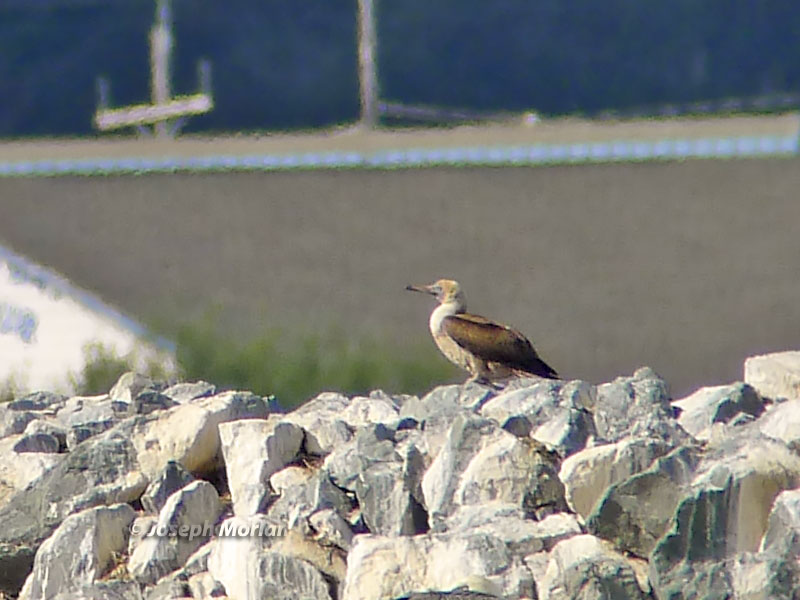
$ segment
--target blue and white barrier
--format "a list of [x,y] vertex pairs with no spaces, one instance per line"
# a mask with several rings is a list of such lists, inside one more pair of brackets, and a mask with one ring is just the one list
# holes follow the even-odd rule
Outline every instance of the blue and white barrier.
[[785,136],[772,135],[642,141],[617,141],[585,143],[402,149],[370,152],[343,151],[272,154],[217,155],[181,157],[136,157],[14,161],[0,162],[0,177],[52,176],[63,175],[105,175],[174,172],[241,171],[267,171],[372,168],[383,169],[449,166],[527,166],[559,164],[677,160],[693,158],[726,158],[788,155],[797,154],[800,147],[797,135]]

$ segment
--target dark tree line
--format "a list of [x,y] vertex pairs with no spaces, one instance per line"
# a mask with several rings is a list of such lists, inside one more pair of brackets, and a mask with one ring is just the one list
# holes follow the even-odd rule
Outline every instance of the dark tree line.
[[[487,110],[537,110],[547,114],[585,113],[643,105],[800,91],[800,4],[789,0],[679,0],[644,2],[640,0],[435,0],[377,0],[381,96],[394,101]],[[219,131],[308,127],[355,120],[358,110],[355,34],[356,0],[227,0],[173,0],[176,46],[174,57],[174,91],[187,94],[197,88],[195,61],[203,56],[211,60],[216,108],[211,114],[192,119],[190,129]],[[40,0],[25,2],[0,0],[0,136],[89,133],[96,102],[95,81],[99,74],[110,78],[113,105],[147,101],[149,96],[148,35],[153,16],[153,0]]]

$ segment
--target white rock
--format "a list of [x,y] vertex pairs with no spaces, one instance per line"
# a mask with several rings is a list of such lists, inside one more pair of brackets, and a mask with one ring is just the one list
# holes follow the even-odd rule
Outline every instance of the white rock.
[[117,504],[109,507],[96,507],[69,516],[37,550],[33,570],[29,576],[20,598],[26,600],[50,599],[68,590],[77,590],[99,579],[114,560],[114,554],[124,552],[129,533],[128,529],[136,514],[128,504]]
[[141,391],[153,387],[154,383],[150,378],[135,372],[125,372],[117,381],[110,391],[108,395],[111,399],[127,403],[131,403]]
[[347,551],[350,549],[354,535],[349,525],[335,510],[328,508],[313,513],[309,518],[309,523],[313,529],[317,532],[318,539],[322,542],[329,545],[334,545]]
[[800,442],[800,399],[796,399],[780,403],[771,407],[757,422],[760,431],[766,435],[775,439],[780,440],[788,444]]
[[611,444],[585,449],[567,458],[562,462],[559,474],[560,480],[564,483],[566,499],[571,509],[585,518],[590,514],[597,500],[601,498],[610,486],[646,469],[655,459],[669,452],[671,448],[665,441],[645,438],[643,439],[627,439]]
[[290,465],[275,473],[269,478],[270,486],[277,494],[281,495],[289,489],[303,485],[314,475],[313,471],[304,467],[296,465]]
[[296,456],[302,445],[304,434],[301,428],[291,423],[281,422],[277,416],[273,416],[268,419],[248,419],[224,423],[219,426],[219,430],[229,487],[232,497],[234,515],[245,516],[255,514],[262,509],[270,493],[268,482],[272,475],[286,466]]
[[304,404],[299,408],[283,417],[285,421],[299,426],[306,432],[305,443],[305,449],[309,454],[322,455],[329,454],[336,446],[348,442],[352,436],[350,429],[342,417],[349,405],[349,399],[342,394],[325,392]]
[[141,470],[148,478],[153,479],[161,472],[168,460],[175,460],[192,473],[212,472],[219,464],[220,454],[220,441],[218,427],[220,423],[246,418],[265,418],[267,414],[266,404],[261,398],[248,393],[226,392],[215,396],[199,398],[190,403],[177,406],[157,414],[156,420],[143,420],[134,428],[131,441],[136,449]]
[[744,364],[744,380],[758,391],[762,396],[774,399],[782,398],[789,399],[800,399],[800,351],[787,351],[751,357],[747,358]]
[[6,497],[14,492],[22,490],[49,469],[63,460],[66,454],[40,453],[19,453],[13,452],[12,448],[23,436],[18,434],[0,439],[0,489],[0,507],[3,503],[4,495],[2,489],[7,489]]
[[677,420],[680,425],[697,439],[706,440],[710,438],[710,428],[716,423],[727,423],[740,414],[750,415],[756,419],[764,410],[764,402],[754,388],[747,384],[739,383],[701,388],[684,398],[671,403],[682,411]]
[[359,427],[370,424],[378,423],[382,423],[386,424],[396,422],[399,418],[399,409],[387,395],[375,398],[371,397],[354,397],[349,403],[347,407],[341,415],[342,420],[352,427]]
[[560,542],[551,551],[547,568],[537,591],[541,600],[568,600],[609,598],[609,600],[644,599],[645,593],[637,578],[637,574],[630,562],[622,555],[613,549],[611,544],[591,535],[579,535]]
[[128,570],[134,578],[143,583],[153,583],[163,576],[181,567],[197,548],[207,541],[213,532],[213,527],[222,508],[215,488],[209,483],[201,480],[192,483],[170,496],[160,513],[155,529],[155,535],[146,538],[137,545],[129,559]]

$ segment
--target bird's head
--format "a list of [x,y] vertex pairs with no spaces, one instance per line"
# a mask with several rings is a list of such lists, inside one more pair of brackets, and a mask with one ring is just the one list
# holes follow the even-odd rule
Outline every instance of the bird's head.
[[446,279],[440,279],[432,284],[423,286],[411,285],[406,286],[406,290],[426,293],[434,296],[440,304],[452,303],[456,303],[462,311],[466,309],[466,304],[465,297],[460,285],[457,281]]

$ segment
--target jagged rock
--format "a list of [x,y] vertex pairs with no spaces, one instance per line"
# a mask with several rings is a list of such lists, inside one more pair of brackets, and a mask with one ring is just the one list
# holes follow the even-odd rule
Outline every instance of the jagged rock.
[[17,453],[12,450],[17,443],[21,436],[16,435],[0,439],[0,489],[0,507],[2,507],[13,493],[23,490],[33,481],[64,458],[64,454],[30,453]]
[[270,486],[275,493],[282,496],[287,491],[307,483],[310,478],[314,475],[314,471],[306,467],[295,465],[290,465],[272,475],[269,480]]
[[460,532],[411,536],[387,537],[369,534],[356,536],[348,557],[348,566],[342,596],[342,600],[384,600],[407,597],[414,593],[451,591],[462,587],[483,593],[490,591],[491,596],[514,598],[535,597],[535,587],[531,572],[526,566],[523,557],[515,551],[513,544],[488,531]]
[[281,535],[275,537],[270,545],[270,551],[289,557],[297,558],[305,561],[314,567],[325,576],[338,582],[343,581],[346,573],[346,553],[335,546],[326,546],[296,530],[288,530]]
[[79,444],[90,438],[100,434],[110,429],[115,425],[114,421],[109,420],[107,421],[94,422],[73,426],[67,431],[66,438],[66,444],[69,451],[73,451]]
[[379,423],[390,424],[399,420],[399,408],[388,395],[380,393],[374,393],[369,397],[358,396],[351,399],[347,407],[340,417],[351,427],[356,428],[371,424]]
[[698,439],[705,440],[709,438],[711,426],[716,423],[727,423],[731,421],[738,415],[745,414],[758,418],[764,410],[765,404],[754,388],[747,384],[739,382],[734,384],[701,388],[687,397],[671,403],[681,411],[677,421],[685,430]]
[[67,399],[66,396],[46,391],[37,391],[25,395],[10,402],[5,405],[9,410],[16,411],[53,411],[65,403]]
[[766,530],[773,501],[780,492],[800,485],[800,458],[783,444],[759,435],[755,429],[750,434],[719,440],[711,439],[693,481],[691,494],[680,502],[667,532],[657,543],[650,556],[651,580],[660,597],[677,597],[685,589],[693,590],[701,597],[724,597],[727,589],[732,594],[733,588],[725,562],[740,553],[757,551]]
[[141,392],[148,389],[154,389],[155,385],[151,378],[135,372],[125,372],[117,381],[110,391],[108,395],[111,399],[130,404],[136,397]]
[[558,467],[557,459],[531,440],[521,440],[502,429],[493,421],[474,416],[466,417],[459,415],[454,420],[441,450],[429,467],[422,480],[422,489],[431,529],[436,532],[446,518],[461,506],[482,503],[496,500],[519,506],[528,513],[540,516],[565,509],[564,488],[557,475]]
[[530,425],[530,437],[554,448],[562,455],[567,456],[583,448],[589,439],[596,435],[593,419],[587,408],[594,405],[595,387],[582,381],[535,380],[529,387],[513,388],[502,393],[487,401],[480,409],[480,414],[493,419],[506,428],[509,420],[524,417]]
[[324,469],[317,469],[305,481],[297,485],[283,488],[280,496],[268,509],[266,515],[275,523],[281,523],[289,529],[297,528],[304,533],[309,533],[311,529],[307,519],[314,513],[322,509],[331,508],[343,517],[349,514],[353,507],[351,499],[339,488],[332,483],[328,474]]
[[571,508],[585,518],[589,516],[598,499],[604,495],[610,486],[648,468],[655,459],[667,453],[672,449],[671,445],[661,440],[649,438],[625,439],[615,443],[585,449],[567,458],[562,462],[559,476],[565,487],[566,501]]
[[649,586],[644,582],[640,583],[633,565],[622,555],[615,551],[611,545],[591,535],[579,535],[560,542],[551,551],[548,566],[543,578],[539,583],[538,596],[541,600],[644,600],[649,592]]
[[128,528],[134,517],[134,510],[128,504],[117,504],[110,507],[96,507],[69,516],[39,548],[34,561],[33,569],[19,597],[24,600],[50,599],[69,590],[76,590],[97,580],[112,563],[115,553],[124,551],[128,536]]
[[131,441],[136,449],[142,472],[150,478],[156,477],[168,460],[175,460],[192,473],[200,474],[214,471],[219,466],[220,454],[219,423],[248,418],[267,418],[267,407],[263,398],[246,392],[225,392],[215,396],[198,398],[190,403],[179,405],[168,410],[136,418],[132,421]]
[[676,446],[683,443],[692,443],[692,439],[678,424],[674,419],[667,384],[648,367],[644,367],[637,370],[632,377],[619,377],[615,381],[598,386],[595,404],[590,410],[593,414],[598,438],[608,442],[615,442],[628,437],[650,437],[664,440]]
[[122,417],[127,409],[127,404],[113,400],[106,394],[95,396],[76,396],[68,399],[55,415],[58,421],[69,428],[99,424],[107,424],[111,425]]
[[46,455],[57,457],[60,461],[36,479],[25,489],[11,498],[6,506],[0,508],[0,562],[0,591],[17,591],[32,565],[34,553],[39,546],[68,515],[92,507],[132,501],[139,497],[147,485],[147,478],[139,471],[136,451],[128,436],[112,430],[84,444],[71,453],[63,455]]
[[27,425],[23,433],[25,435],[32,435],[42,433],[55,437],[58,443],[58,452],[64,452],[67,448],[67,429],[57,422],[40,418],[32,421]]
[[768,519],[767,528],[760,545],[759,551],[768,551],[776,547],[782,552],[786,551],[800,557],[800,489],[782,491],[775,499]]
[[60,445],[59,441],[55,436],[48,433],[32,433],[30,434],[25,434],[17,440],[12,449],[15,453],[58,453],[60,449]]
[[587,527],[591,533],[613,542],[618,547],[639,556],[646,556],[669,526],[679,502],[685,497],[698,461],[696,450],[690,447],[681,447],[659,458],[647,469],[609,487],[605,493],[595,505],[587,520]]
[[183,404],[187,403],[197,398],[211,396],[216,393],[216,386],[210,383],[203,381],[189,383],[189,382],[175,384],[163,390],[163,394],[169,397],[176,402]]
[[210,538],[221,509],[218,493],[210,483],[196,480],[171,496],[160,512],[154,535],[146,538],[137,545],[129,559],[128,570],[136,580],[145,583],[153,583],[163,576],[181,567],[192,553]]
[[150,482],[140,500],[143,508],[150,513],[158,514],[161,510],[170,496],[175,492],[183,488],[196,479],[176,461],[170,460],[166,464],[163,470],[155,479]]
[[110,581],[99,581],[78,590],[71,590],[60,593],[53,600],[142,600],[142,595],[139,585],[131,581],[112,580]]
[[796,448],[800,448],[800,399],[795,400],[790,400],[773,406],[757,421],[757,425],[762,433],[775,439],[783,442]]
[[137,516],[132,523],[130,529],[130,534],[128,542],[128,556],[132,555],[138,545],[145,539],[154,535],[155,528],[158,522],[158,515],[148,515],[147,514]]
[[[208,560],[208,572],[224,586],[229,597],[239,600],[257,600],[263,598],[286,600],[301,598],[312,600],[331,600],[329,585],[319,570],[305,560],[292,556],[286,556],[271,550],[270,546],[275,542],[275,538],[259,535],[247,535],[236,537],[221,537],[214,540]],[[261,514],[248,517],[234,517],[222,524],[231,526],[232,530],[255,531],[271,527],[271,522]]]
[[349,404],[348,398],[342,394],[325,392],[319,395],[292,412],[284,416],[285,421],[301,427],[305,431],[304,449],[307,454],[324,456],[330,453],[334,448],[349,441],[353,435],[350,428],[342,418]]
[[309,523],[316,534],[316,539],[320,540],[322,544],[336,546],[346,551],[350,549],[354,535],[350,525],[334,510],[329,508],[317,511],[309,516]]
[[164,410],[170,408],[179,404],[168,396],[154,390],[146,389],[137,394],[135,398],[128,404],[127,411],[127,415],[138,415],[149,414],[157,410]]
[[193,598],[202,599],[220,597],[226,597],[225,590],[221,583],[215,580],[211,574],[204,572],[195,574],[188,579],[187,584]]
[[800,399],[800,351],[788,351],[756,356],[747,358],[744,364],[744,380],[758,391],[762,396],[774,399]]
[[8,436],[22,433],[30,422],[38,418],[35,413],[28,411],[11,410],[7,405],[0,404],[0,439],[4,438]]
[[273,416],[268,419],[252,419],[226,422],[219,426],[219,432],[226,469],[229,487],[232,497],[234,514],[242,516],[254,514],[262,510],[271,493],[267,483],[269,478],[295,458],[302,445],[304,434],[301,428],[289,422],[282,422],[278,416]]
[[420,483],[426,463],[414,443],[395,445],[394,432],[383,424],[361,427],[353,440],[332,452],[325,460],[324,467],[330,474],[332,481],[338,486],[355,493],[366,524],[371,532],[386,535],[402,535],[418,533],[427,530],[427,516],[421,504]]

